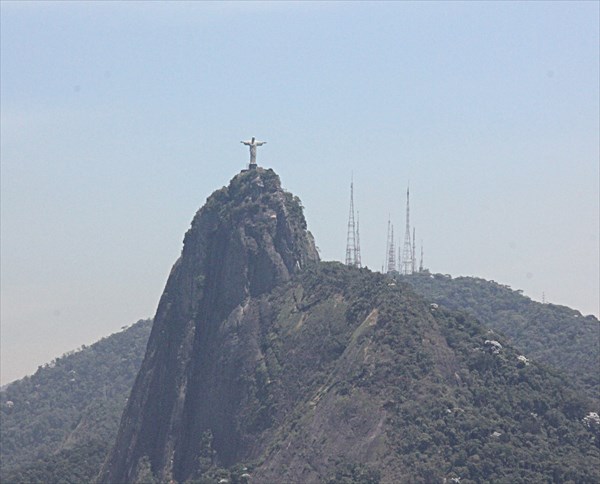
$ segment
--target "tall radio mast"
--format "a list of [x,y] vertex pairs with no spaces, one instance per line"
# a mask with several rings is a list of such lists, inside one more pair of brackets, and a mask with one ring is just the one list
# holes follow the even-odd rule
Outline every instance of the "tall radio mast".
[[407,186],[406,218],[405,236],[401,264],[401,270],[402,274],[412,274],[414,270],[414,250],[411,243],[410,216],[409,193],[409,189]]
[[388,230],[387,253],[387,262],[386,273],[390,274],[391,273],[396,272],[395,243],[394,245],[394,229],[393,225],[389,219],[388,222]]
[[416,273],[416,231],[414,227],[413,228],[412,249],[412,273]]
[[355,246],[355,263],[356,267],[360,268],[362,267],[361,262],[360,241],[359,224],[360,220],[359,211],[357,211],[356,229]]
[[350,266],[361,267],[360,256],[360,243],[358,239],[358,226],[355,222],[354,211],[353,188],[353,179],[350,186],[351,190],[349,215],[347,233],[346,255],[345,264]]

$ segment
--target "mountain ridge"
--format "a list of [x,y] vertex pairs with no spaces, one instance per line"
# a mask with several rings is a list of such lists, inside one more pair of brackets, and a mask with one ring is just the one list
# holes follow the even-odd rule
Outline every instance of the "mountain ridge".
[[[431,482],[446,480],[524,482],[545,480],[595,482],[600,478],[600,433],[590,413],[598,407],[565,378],[514,347],[498,330],[491,330],[467,312],[455,311],[418,294],[408,282],[333,262],[320,262],[298,198],[284,191],[275,172],[261,168],[241,173],[210,196],[194,218],[185,238],[181,257],[174,265],[158,307],[143,363],[121,418],[119,433],[98,477],[99,482],[143,482],[216,483],[221,481],[358,483]],[[16,470],[13,476],[25,476],[28,482],[68,481],[85,483],[94,473],[94,461],[85,469],[75,469],[76,464],[105,451],[107,444],[96,440],[97,447],[79,445],[101,421],[94,421],[92,405],[70,430],[60,452],[38,464]],[[482,306],[496,312],[493,301],[482,301]],[[471,292],[474,297],[485,297],[485,293]]]
[[[467,480],[503,480],[542,479],[551,470],[556,478],[592,482],[600,475],[586,466],[586,455],[598,462],[598,436],[582,423],[592,404],[578,396],[566,381],[525,358],[502,338],[470,317],[433,306],[409,287],[386,276],[333,263],[319,262],[298,198],[284,192],[274,171],[257,169],[234,176],[228,187],[215,192],[196,216],[185,238],[182,256],[175,264],[158,308],[147,352],[123,416],[116,443],[104,466],[98,482],[134,482],[144,475],[168,482],[218,481],[220,476],[241,466],[256,482],[322,482],[348,470],[380,482],[429,482],[456,477]],[[531,446],[548,448],[548,455],[533,457]]]
[[[2,479],[6,482],[38,482],[43,483],[66,480],[73,482],[89,482],[98,472],[103,457],[97,454],[105,455],[110,444],[115,438],[118,419],[123,410],[124,398],[120,404],[112,406],[113,414],[101,414],[114,423],[114,430],[106,434],[105,442],[91,445],[85,444],[79,449],[68,448],[67,441],[55,440],[51,451],[42,452],[32,459],[27,459],[27,454],[22,451],[26,449],[31,450],[31,443],[21,449],[18,445],[14,448],[15,455],[7,460],[8,454],[3,453],[2,466]],[[96,345],[104,345],[116,338],[123,339],[123,343],[116,344],[110,343],[116,348],[128,348],[120,354],[102,350],[90,358],[105,358],[105,360],[97,360],[97,365],[104,367],[117,364],[125,353],[132,349],[137,351],[137,360],[141,363],[150,329],[149,321],[142,321],[124,331],[113,335],[83,349],[81,354],[67,354],[60,358],[59,369],[45,365],[38,370],[38,380],[42,385],[51,384],[55,387],[60,387],[51,382],[64,373],[60,368],[63,363],[83,375],[86,371],[81,371],[76,361],[68,362],[72,359],[79,359]],[[345,479],[352,481],[351,475],[360,480],[373,474],[374,470],[364,466],[342,465],[330,474],[339,480]],[[14,401],[14,405],[19,405],[19,401],[29,400],[33,406],[38,406],[32,393],[24,393],[22,385],[28,382],[31,377],[18,381],[14,389],[9,391],[7,400]],[[473,278],[452,278],[439,274],[433,274],[435,280],[428,276],[434,283],[439,279],[444,284],[471,284]],[[3,412],[2,424],[5,431],[7,425],[18,426],[20,421],[14,421],[18,414],[8,414],[6,404],[7,398],[3,398],[1,407]],[[128,373],[119,376],[113,371],[114,377],[106,381],[108,397],[119,394],[116,388],[109,385],[117,385],[127,377]],[[478,286],[489,284],[516,298],[524,298],[506,286],[489,281],[477,279]],[[72,404],[60,400],[68,397],[67,393],[52,396],[58,407],[62,408]],[[145,339],[142,344],[135,344],[136,338],[131,338],[132,331],[145,332]],[[314,300],[296,302],[298,308],[305,310],[314,307]],[[575,310],[548,305],[544,308],[552,312],[560,308],[560,313],[566,312],[576,313]],[[487,290],[480,293],[470,291],[480,304],[485,305],[487,301],[479,299],[487,294]],[[435,302],[442,306],[443,301],[425,296],[426,301],[430,304]],[[229,476],[232,471],[221,469],[219,476]],[[95,466],[83,466],[82,461],[96,462]],[[61,372],[50,379],[45,375],[50,372]],[[129,392],[135,375],[131,375],[127,393]],[[6,444],[8,434],[3,431],[3,445]],[[454,303],[464,302],[462,298],[454,297]],[[86,421],[88,417],[83,414],[77,420]],[[81,436],[80,443],[91,439]],[[295,297],[299,298],[302,292],[297,290]],[[53,454],[56,448],[63,449],[57,454]],[[73,431],[66,428],[67,436]],[[522,307],[515,303],[516,310]],[[18,435],[24,434],[23,430],[19,430]],[[536,357],[527,356],[535,361]],[[0,397],[6,397],[4,391]],[[93,428],[91,432],[98,433]],[[216,475],[218,471],[211,471]],[[103,393],[101,388],[98,394]],[[19,392],[15,395],[17,388]]]
[[449,309],[465,311],[474,316],[485,325],[505,335],[510,339],[513,345],[523,351],[524,355],[563,371],[573,380],[600,406],[600,323],[594,315],[583,316],[579,311],[560,305],[539,303],[523,295],[521,291],[513,289],[505,285],[475,277],[452,277],[445,275],[426,272],[405,276],[398,276],[398,280],[408,283],[420,294],[426,298]]

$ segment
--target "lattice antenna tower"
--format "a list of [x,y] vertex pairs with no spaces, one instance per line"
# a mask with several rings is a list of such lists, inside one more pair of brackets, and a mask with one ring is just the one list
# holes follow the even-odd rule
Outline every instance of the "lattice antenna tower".
[[359,215],[359,211],[357,211],[356,229],[355,236],[355,266],[359,268],[362,268],[361,261],[360,238],[359,225],[360,219]]
[[347,236],[346,253],[345,264],[351,266],[357,266],[357,243],[356,238],[357,234],[356,229],[357,229],[355,221],[354,212],[353,187],[353,178],[350,186],[351,190],[349,215],[347,231]]
[[421,240],[420,258],[419,268],[419,272],[423,272],[424,271],[423,258],[423,243]]
[[388,261],[389,257],[388,257],[390,245],[390,241],[391,221],[389,216],[388,219],[387,230],[386,247],[385,254],[384,263],[382,267],[382,272],[387,274],[388,270]]
[[416,236],[416,231],[414,227],[413,228],[412,248],[412,273],[416,273],[416,244],[415,240]]
[[409,188],[407,186],[406,218],[405,237],[402,255],[401,268],[401,272],[404,274],[411,274],[414,270],[414,250],[411,241],[410,218],[409,192]]
[[395,244],[394,243],[394,229],[393,224],[390,224],[391,229],[389,233],[388,249],[387,270],[388,274],[396,272]]
[[380,270],[385,274],[389,272],[389,266],[390,256],[389,258],[390,250],[390,236],[392,228],[392,220],[391,222],[390,217],[388,214],[388,232],[387,237],[385,240],[385,257],[384,261],[383,266]]

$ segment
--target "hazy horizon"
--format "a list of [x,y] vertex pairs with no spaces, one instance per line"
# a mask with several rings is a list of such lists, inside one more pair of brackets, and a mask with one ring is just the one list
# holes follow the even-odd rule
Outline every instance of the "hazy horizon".
[[394,222],[397,244],[403,240],[406,187],[411,184],[411,219],[418,245],[423,241],[425,266],[433,272],[480,277],[523,290],[527,296],[598,316],[600,303],[599,218],[599,6],[598,2],[368,3],[175,2],[77,3],[1,2],[1,314],[2,323],[1,384],[20,378],[65,352],[89,343],[153,314],[194,213],[212,192],[224,185],[248,163],[248,149],[239,142],[254,136],[268,142],[258,150],[258,163],[279,173],[283,187],[302,199],[308,224],[324,260],[344,260],[350,179],[354,176],[355,208],[360,211],[362,264],[379,271],[384,262],[388,213]]

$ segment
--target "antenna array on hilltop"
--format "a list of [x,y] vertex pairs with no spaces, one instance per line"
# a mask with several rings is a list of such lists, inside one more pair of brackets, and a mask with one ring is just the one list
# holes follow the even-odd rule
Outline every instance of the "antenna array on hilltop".
[[[407,187],[406,198],[406,222],[405,227],[404,242],[401,248],[399,244],[397,253],[394,238],[394,227],[391,221],[391,215],[388,219],[385,260],[381,271],[388,274],[399,273],[406,275],[426,271],[423,264],[423,244],[421,240],[419,264],[417,264],[416,229],[410,225],[410,192]],[[355,221],[353,187],[353,179],[350,185],[350,205],[347,232],[346,255],[345,264],[349,266],[361,267],[361,256],[358,213]]]

